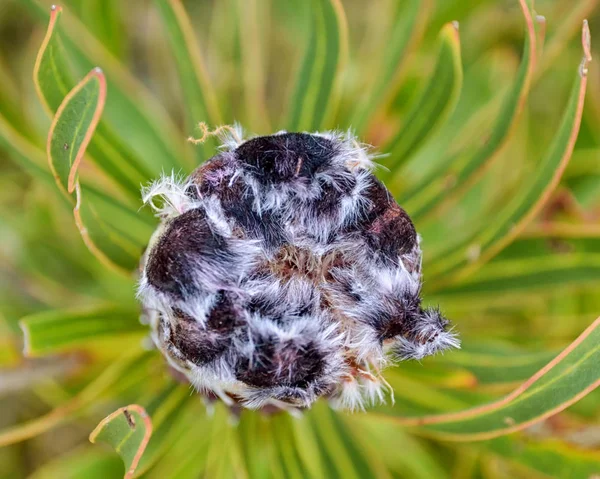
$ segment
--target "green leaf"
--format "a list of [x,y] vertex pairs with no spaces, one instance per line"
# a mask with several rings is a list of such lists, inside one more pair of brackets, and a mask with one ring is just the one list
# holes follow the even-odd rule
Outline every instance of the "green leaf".
[[310,35],[309,40],[296,81],[296,85],[290,101],[287,129],[291,131],[318,131],[322,126],[336,110],[339,98],[338,84],[341,71],[346,61],[348,46],[346,17],[340,0],[312,0],[307,3],[309,11],[309,23]]
[[128,32],[122,26],[120,17],[121,13],[119,9],[120,5],[120,0],[88,0],[81,5],[81,12],[83,20],[86,26],[102,43],[110,52],[114,56],[121,59],[124,57],[126,36]]
[[316,432],[307,417],[299,421],[291,421],[291,427],[296,446],[296,450],[303,464],[305,470],[308,471],[309,475],[314,478],[327,477],[325,470],[327,466],[320,444],[317,440]]
[[552,238],[556,238],[574,240],[579,240],[589,238],[595,239],[600,237],[600,225],[593,223],[573,223],[556,221],[534,224],[529,227],[520,235],[520,239],[542,238],[547,240]]
[[[157,176],[163,171],[178,170],[186,164],[187,152],[184,148],[183,135],[179,133],[169,116],[144,85],[133,77],[128,69],[114,58],[110,53],[81,23],[75,16],[69,14],[68,21],[54,24],[53,32],[60,28],[60,42],[64,45],[65,59],[61,61],[61,65],[68,63],[77,72],[87,72],[97,65],[101,65],[107,76],[109,95],[107,99],[105,115],[106,125],[102,121],[99,130],[106,144],[112,146],[113,152],[107,152],[106,156],[110,157],[115,152],[148,180]],[[23,0],[23,4],[39,19],[46,22],[49,17],[47,8],[36,0]],[[114,159],[113,166],[124,166]],[[100,166],[105,166],[99,159]],[[69,13],[64,9],[65,16]],[[73,81],[68,87],[74,86]],[[45,89],[44,84],[39,84]]]
[[48,462],[44,464],[31,475],[28,479],[103,479],[115,477],[119,477],[123,472],[123,466],[119,459],[107,452],[90,447],[79,447],[72,451]]
[[183,431],[189,427],[190,420],[197,419],[196,411],[190,411],[189,403],[197,401],[196,397],[190,397],[189,389],[179,384],[171,382],[146,408],[152,419],[153,427],[152,437],[137,467],[134,477],[139,477],[149,470],[158,462],[168,449],[181,435]]
[[0,114],[0,145],[18,165],[33,177],[55,188],[55,181],[48,170],[46,156],[42,150],[32,145],[28,139],[24,137]]
[[352,422],[356,431],[355,436],[361,438],[372,446],[373,452],[384,462],[387,469],[390,473],[395,473],[394,477],[409,477],[413,479],[449,478],[450,474],[438,458],[419,441],[395,425],[382,423],[378,421],[372,421],[368,413],[362,417],[358,417],[348,423]]
[[462,87],[462,78],[463,78],[458,23],[447,23],[440,32],[440,48],[435,68],[427,85],[411,110],[406,116],[402,127],[383,150],[390,152],[392,164],[387,165],[393,174],[436,128],[444,122],[453,111],[458,101]]
[[[38,52],[33,74],[34,84],[40,99],[50,116],[53,116],[66,96],[75,84],[63,43],[64,32],[62,30],[62,8],[52,6],[49,23],[46,35]],[[109,126],[104,122],[100,122],[97,126],[98,132],[94,139],[89,146],[89,152],[96,163],[129,194],[137,199],[139,195],[139,184],[147,181],[149,177],[147,168],[143,166],[141,161],[113,134]],[[103,89],[106,90],[106,83],[103,79]]]
[[125,465],[126,472],[124,476],[127,479],[132,477],[148,443],[152,434],[152,423],[144,408],[138,405],[133,404],[119,409],[101,421],[91,434],[89,438],[92,443],[102,442],[112,446],[122,459]]
[[511,462],[524,466],[533,471],[544,474],[549,477],[592,478],[600,471],[600,456],[597,451],[591,451],[579,450],[567,444],[552,439],[539,441],[526,437],[503,437],[483,442],[481,446],[496,455]]
[[268,428],[269,424],[264,417],[251,411],[246,410],[242,412],[240,420],[238,435],[240,441],[242,457],[247,469],[249,477],[266,477],[272,474],[272,459],[273,453],[269,451],[273,447],[272,442],[276,440],[275,435],[274,428]]
[[525,295],[533,291],[548,293],[555,291],[565,291],[570,288],[592,285],[600,283],[600,255],[589,253],[572,253],[561,255],[547,255],[509,260],[495,261],[489,264],[463,282],[444,287],[435,293],[437,298],[450,297],[456,298],[463,297],[472,297],[476,295],[499,295],[520,294]]
[[389,34],[389,41],[385,47],[381,65],[377,68],[374,83],[356,103],[356,108],[349,126],[353,128],[359,136],[363,134],[368,124],[372,119],[373,115],[394,89],[399,77],[410,46],[415,43],[415,38],[420,30],[425,11],[428,6],[427,2],[420,0],[409,0],[404,2],[396,2],[392,24],[392,30]]
[[[180,0],[155,0],[165,29],[167,39],[170,45],[178,70],[184,104],[186,112],[187,128],[190,135],[198,122],[204,122],[215,126],[221,124],[222,120],[215,93],[210,82],[201,53],[196,40],[190,20]],[[199,160],[206,159],[207,152],[201,147],[197,149]]]
[[521,64],[515,80],[504,103],[490,134],[481,148],[477,150],[471,155],[460,155],[455,158],[445,162],[402,196],[401,203],[411,214],[415,220],[428,213],[441,204],[446,203],[457,194],[465,189],[489,167],[509,138],[516,125],[526,100],[534,70],[536,51],[536,38],[531,9],[527,5],[525,0],[519,0],[525,19],[527,32]]
[[[146,244],[155,227],[156,220],[143,212],[132,209],[126,206],[117,199],[112,197],[92,186],[85,179],[82,184],[89,199],[93,206],[94,214],[101,218],[103,223],[107,223],[106,228],[110,230],[112,235],[119,237],[123,236],[130,239],[126,243],[133,243],[126,246],[130,253],[126,253],[125,261],[134,266],[141,250]],[[54,189],[56,182],[48,171],[44,152],[24,138],[17,132],[0,115],[0,145],[5,147],[18,164],[34,177],[39,179]],[[61,195],[63,199],[68,197]]]
[[239,45],[242,63],[238,66],[242,73],[244,102],[245,106],[243,113],[246,118],[246,124],[251,126],[254,133],[271,134],[272,130],[267,107],[265,85],[266,87],[265,70],[265,48],[264,32],[269,30],[268,24],[270,11],[268,3],[257,0],[232,0],[236,11]]
[[77,201],[74,210],[75,221],[84,242],[92,254],[102,263],[111,268],[128,276],[138,266],[141,253],[141,248],[131,238],[125,237],[117,230],[102,220],[92,205],[83,201],[81,187],[77,183],[76,188]]
[[73,81],[69,73],[69,67],[65,57],[64,47],[60,39],[59,22],[63,12],[62,7],[53,5],[51,9],[47,32],[40,48],[37,56],[33,74],[34,84],[38,93],[38,96],[48,111],[52,113],[56,111],[64,98],[73,86]]
[[117,383],[130,375],[136,368],[140,368],[147,363],[148,356],[144,357],[144,352],[139,347],[133,347],[116,360],[112,362],[82,390],[68,401],[40,417],[0,430],[0,447],[20,442],[39,435],[72,419],[86,407],[98,400],[101,395],[107,391],[115,392]]
[[29,124],[30,112],[28,109],[23,107],[21,92],[17,84],[21,82],[21,78],[9,69],[6,58],[11,52],[5,51],[0,54],[0,83],[2,87],[0,90],[0,111],[5,118],[27,138],[35,138],[36,134],[35,129]]
[[76,201],[74,212],[76,224],[88,249],[103,263],[118,270],[127,272],[133,270],[137,265],[140,253],[140,245],[118,232],[100,218],[92,205],[82,202],[82,190],[77,177],[78,167],[83,157],[103,110],[106,93],[105,77],[99,69],[94,69],[67,95],[59,107],[49,132],[47,151],[51,169],[60,188],[68,195],[75,191]]
[[573,342],[543,368],[510,394],[497,401],[458,412],[412,418],[398,417],[399,413],[397,409],[387,409],[389,420],[407,426],[417,426],[422,433],[446,440],[459,441],[466,441],[490,439],[524,429],[562,411],[595,389],[600,385],[600,372],[597,367],[600,356],[600,317]]
[[137,247],[134,252],[136,258],[139,257],[140,252],[148,243],[150,237],[156,228],[157,223],[157,219],[138,209],[129,208],[107,193],[92,186],[87,181],[82,183],[87,199],[93,206],[95,212],[102,221],[110,225],[119,236],[127,238]]
[[[238,471],[239,467],[236,458],[238,446],[233,428],[231,426],[231,411],[226,405],[220,405],[215,408],[215,413],[212,419],[212,428],[209,440],[209,446],[206,458],[206,467],[204,471],[205,477],[223,478],[238,477],[246,475],[244,470]],[[191,468],[188,468],[182,475],[185,477],[197,477],[197,470],[194,463],[190,463]],[[192,472],[196,469],[195,474]]]
[[[281,463],[281,467],[285,472],[284,476],[294,479],[301,479],[307,477],[318,477],[320,476],[311,475],[309,470],[305,468],[300,456],[298,449],[298,445],[294,439],[290,421],[294,419],[281,415],[279,415],[272,418],[270,422],[271,427],[270,431],[273,436],[273,442],[277,450],[277,460]],[[260,452],[255,450],[254,454],[260,454]]]
[[[175,434],[169,436],[169,441],[165,445],[167,449],[164,460],[155,461],[151,459],[152,467],[144,473],[144,457],[140,465],[140,475],[146,478],[161,479],[168,477],[187,478],[197,478],[206,467],[206,459],[211,438],[211,430],[218,418],[213,417],[208,421],[203,410],[204,406],[198,400],[188,402],[182,410],[182,418],[174,428]],[[195,446],[190,448],[191,443]],[[134,476],[138,477],[137,471]],[[195,427],[190,427],[191,423]]]
[[379,468],[376,459],[367,455],[352,438],[349,430],[340,417],[330,409],[328,404],[322,402],[314,405],[311,414],[312,423],[317,441],[324,456],[323,462],[329,471],[328,477],[334,476],[348,478],[377,477],[376,472]]
[[476,340],[466,339],[462,342],[460,350],[454,350],[441,355],[426,359],[423,364],[416,362],[406,362],[400,370],[390,370],[386,376],[391,383],[397,380],[396,376],[400,373],[404,380],[408,378],[435,387],[458,389],[476,389],[486,391],[503,391],[527,379],[544,366],[557,354],[556,350],[544,350],[526,349],[501,341],[493,341],[486,338]]
[[491,385],[514,384],[525,380],[546,365],[552,358],[556,356],[556,352],[550,351],[525,351],[519,348],[484,341],[482,342],[462,344],[460,349],[434,359],[435,363],[439,363],[450,367],[454,366],[471,372],[476,380],[476,385]]
[[36,314],[22,318],[20,323],[24,336],[24,355],[31,357],[40,356],[73,348],[98,339],[130,333],[142,333],[148,329],[140,323],[134,311],[112,307],[102,307],[82,311],[72,310],[55,310]]
[[576,141],[582,116],[587,82],[587,64],[591,58],[589,51],[590,40],[589,29],[586,21],[583,31],[583,39],[584,57],[578,70],[576,80],[560,126],[546,156],[536,170],[532,177],[527,176],[514,196],[496,215],[493,223],[449,252],[445,251],[425,266],[429,274],[436,279],[433,288],[437,289],[448,280],[436,280],[444,275],[449,275],[455,271],[454,280],[466,277],[487,262],[518,236],[537,214],[548,200],[552,192],[557,186],[568,163]]
[[[407,415],[411,417],[433,412],[458,411],[466,408],[474,404],[460,395],[466,391],[464,390],[442,388],[426,382],[424,378],[403,374],[401,370],[390,370],[386,375],[386,379],[394,390],[394,401],[391,405],[385,404],[369,411],[375,417],[380,410],[393,416],[399,415],[401,410],[403,415]],[[481,402],[490,400],[489,394],[476,391],[475,393],[480,395]],[[471,393],[472,387],[465,392]]]
[[100,69],[94,69],[74,88],[65,96],[63,101],[58,108],[49,132],[47,151],[51,169],[59,186],[68,194],[73,193],[77,179],[77,170],[98,123],[103,110],[106,97],[106,84],[104,76]]
[[571,39],[576,36],[580,30],[582,20],[594,15],[597,5],[594,0],[581,0],[571,4],[569,8],[560,17],[560,21],[553,26],[551,34],[548,39],[547,44],[544,48],[544,54],[540,60],[540,65],[537,71],[535,81],[539,80],[548,69],[556,64],[557,60],[562,52],[569,47]]

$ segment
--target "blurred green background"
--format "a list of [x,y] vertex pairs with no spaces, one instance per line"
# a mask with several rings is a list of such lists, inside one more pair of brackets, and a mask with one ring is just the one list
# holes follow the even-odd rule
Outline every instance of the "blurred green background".
[[[516,0],[361,0],[64,1],[58,34],[65,71],[50,71],[36,78],[43,98],[52,82],[69,90],[94,66],[102,67],[109,86],[103,120],[79,170],[85,197],[99,223],[85,223],[106,261],[99,261],[86,247],[74,222],[72,198],[60,193],[49,170],[45,146],[52,119],[40,101],[32,73],[48,24],[50,3],[33,0],[0,0],[0,447],[0,478],[122,477],[124,468],[117,454],[106,446],[89,444],[88,435],[105,415],[134,402],[146,408],[154,426],[153,434],[135,475],[156,478],[214,477],[591,478],[600,476],[600,395],[593,391],[600,379],[600,336],[595,326],[524,393],[496,403],[538,371],[593,323],[600,312],[600,70],[598,62],[590,62],[583,116],[569,95],[581,91],[582,21],[587,17],[592,34],[592,55],[599,50],[593,32],[600,32],[600,1],[537,0],[534,5]],[[264,134],[282,129],[308,130],[351,129],[382,153],[380,175],[410,214],[423,238],[425,302],[439,304],[455,324],[463,342],[463,350],[392,368],[385,375],[395,389],[395,403],[352,415],[331,411],[323,401],[301,418],[247,411],[231,413],[218,403],[207,406],[183,384],[175,382],[158,353],[150,350],[134,297],[136,264],[155,223],[149,211],[140,210],[139,185],[172,168],[185,173],[214,153],[215,142],[196,147],[186,141],[201,120],[212,126],[239,121],[248,133]],[[486,405],[485,410],[424,425],[410,418]],[[582,120],[572,156],[569,142]]]

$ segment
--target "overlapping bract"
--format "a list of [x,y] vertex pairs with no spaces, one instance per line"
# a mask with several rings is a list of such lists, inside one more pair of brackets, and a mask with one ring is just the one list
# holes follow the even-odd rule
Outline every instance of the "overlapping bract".
[[459,344],[455,336],[446,330],[448,322],[437,309],[422,308],[420,296],[421,276],[419,238],[408,215],[400,208],[382,183],[371,172],[373,164],[367,150],[350,135],[334,134],[282,133],[243,141],[235,129],[225,140],[223,151],[180,182],[173,176],[159,180],[144,191],[144,199],[154,207],[162,219],[145,255],[139,293],[153,328],[154,341],[175,368],[183,372],[198,389],[215,393],[226,401],[238,400],[250,408],[283,403],[306,407],[323,395],[339,405],[353,409],[383,398],[386,383],[379,374],[389,358],[416,359]]

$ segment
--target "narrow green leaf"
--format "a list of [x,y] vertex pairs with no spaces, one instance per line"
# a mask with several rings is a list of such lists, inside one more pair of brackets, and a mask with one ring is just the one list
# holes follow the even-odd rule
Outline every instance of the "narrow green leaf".
[[303,417],[301,420],[293,421],[291,425],[293,436],[297,445],[296,450],[304,466],[304,468],[309,474],[313,478],[327,477],[325,472],[326,462],[323,457],[323,453],[317,440],[316,433],[308,417]]
[[102,442],[112,446],[122,459],[125,465],[126,472],[124,476],[127,479],[132,477],[148,443],[152,434],[152,423],[144,408],[138,405],[133,404],[119,409],[101,421],[91,434],[89,438],[91,443]]
[[[49,23],[46,35],[39,50],[33,72],[33,80],[40,100],[51,117],[55,114],[63,100],[75,84],[62,40],[64,35],[61,22],[62,8],[53,6],[51,10]],[[94,139],[89,146],[89,152],[96,163],[129,194],[137,199],[139,192],[139,184],[148,180],[148,171],[135,156],[112,132],[109,126],[101,121],[98,126],[98,132]]]
[[444,251],[427,266],[427,272],[437,279],[433,287],[438,289],[446,281],[436,278],[458,271],[454,279],[466,277],[501,251],[506,245],[510,244],[531,221],[545,204],[556,187],[568,163],[576,141],[583,111],[587,81],[587,64],[591,60],[589,28],[585,22],[582,35],[584,57],[578,70],[576,80],[560,126],[546,156],[542,161],[532,177],[525,178],[522,186],[516,190],[517,194],[497,214],[493,223],[450,252]]
[[123,472],[123,466],[120,460],[107,451],[102,451],[89,445],[85,447],[79,447],[72,451],[48,462],[44,464],[31,475],[28,479],[54,479],[58,478],[65,479],[103,479],[115,477],[119,477]]
[[393,27],[389,35],[389,41],[384,48],[385,52],[380,66],[377,70],[374,83],[356,104],[356,108],[349,126],[353,128],[359,136],[363,134],[369,122],[377,110],[390,94],[397,83],[409,49],[415,42],[425,11],[428,7],[428,2],[421,0],[409,0],[405,2],[396,2],[392,23]]
[[241,56],[241,63],[240,68],[242,72],[245,110],[247,125],[251,126],[253,133],[271,134],[271,125],[267,108],[265,88],[266,84],[265,73],[266,68],[264,56],[265,48],[264,40],[261,35],[268,30],[269,14],[269,6],[264,2],[253,0],[233,0],[236,11],[239,45]]
[[50,129],[48,137],[47,152],[51,169],[60,188],[69,196],[75,191],[76,201],[74,211],[75,221],[85,243],[93,254],[102,262],[121,271],[131,271],[136,267],[140,253],[139,245],[126,236],[120,234],[112,227],[101,220],[92,205],[82,202],[82,190],[77,177],[78,167],[84,155],[102,113],[106,96],[106,85],[104,76],[99,69],[94,69],[67,95],[59,107]]
[[54,189],[56,183],[51,174],[48,170],[46,156],[43,151],[33,145],[25,138],[0,114],[0,145],[19,166],[34,178],[40,180],[45,184],[51,185]]
[[[476,341],[467,339],[461,343],[461,350],[454,350],[443,355],[428,358],[425,364],[407,362],[403,366],[401,372],[402,377],[418,381],[431,387],[461,389],[476,389],[487,392],[503,391],[526,380],[551,360],[557,354],[557,350],[541,351],[524,349],[499,341],[492,341],[483,338]],[[390,382],[396,381],[396,370],[392,370],[388,373]]]
[[409,477],[413,479],[442,479],[451,477],[449,473],[439,459],[418,440],[394,424],[388,424],[370,420],[368,415],[351,420],[356,430],[355,436],[359,436],[373,447],[373,451],[385,464],[388,471],[394,473],[394,477]]
[[37,137],[37,133],[34,127],[29,122],[30,116],[30,112],[28,108],[24,108],[21,94],[21,90],[17,86],[17,82],[21,82],[21,78],[10,69],[6,58],[11,52],[6,50],[0,54],[0,85],[3,85],[0,89],[0,112],[13,126],[18,128],[24,136],[31,139]]
[[[125,163],[133,167],[148,180],[157,176],[163,171],[178,170],[186,164],[187,152],[184,148],[183,136],[176,128],[166,112],[144,85],[133,77],[81,23],[75,16],[69,14],[67,23],[60,16],[55,19],[51,32],[59,31],[59,37],[57,41],[64,45],[64,56],[60,61],[61,66],[68,64],[77,72],[82,73],[87,72],[97,65],[101,65],[106,72],[110,94],[107,100],[105,116],[106,122],[101,122],[99,129],[100,136],[105,140],[104,145],[112,145],[113,153],[117,151]],[[41,21],[47,21],[49,17],[48,9],[38,0],[23,0],[23,4]],[[71,83],[66,85],[68,91],[76,83],[72,80],[78,76],[61,71],[61,79],[71,79]],[[59,91],[64,89],[40,82],[41,92],[44,96],[47,90]],[[98,158],[98,164],[104,168],[111,157],[110,151],[106,153],[107,158]],[[110,173],[125,165],[113,160]],[[52,52],[63,53],[62,49],[53,49]],[[45,55],[44,50],[40,50],[39,55]],[[44,79],[53,80],[45,75]],[[65,17],[68,12],[64,10]]]
[[[206,466],[204,470],[204,476],[217,479],[221,478],[236,477],[233,471],[233,433],[231,425],[231,412],[228,407],[223,404],[216,404],[211,420],[211,430],[208,439],[208,446],[206,456]],[[190,462],[190,466],[184,475],[189,475],[194,469],[198,470],[196,464]],[[197,477],[197,473],[193,477]]]
[[20,442],[39,435],[73,418],[83,409],[96,401],[105,392],[113,388],[113,394],[116,384],[127,375],[131,375],[132,371],[143,366],[146,362],[143,358],[143,351],[138,347],[134,346],[118,359],[105,368],[103,372],[99,375],[74,397],[67,402],[40,417],[0,430],[0,447]]
[[125,45],[127,30],[122,27],[119,7],[121,2],[118,0],[87,0],[81,7],[82,18],[85,24],[110,52],[113,55],[118,58],[123,58],[126,50]]
[[[156,460],[152,456],[148,459],[151,463],[149,469],[145,471],[146,464],[144,455],[134,476],[155,479],[162,479],[166,477],[188,478],[186,477],[197,478],[204,471],[210,438],[210,431],[214,424],[214,418],[207,419],[202,403],[195,398],[191,398],[182,408],[181,417],[172,428],[173,434],[169,434],[165,444],[165,460]],[[149,444],[148,453],[152,454],[152,439]],[[160,432],[160,426],[158,426],[156,433]],[[191,443],[194,447],[190,448]]]
[[75,222],[84,242],[92,254],[105,265],[125,274],[129,275],[138,266],[140,257],[142,252],[139,246],[135,244],[131,237],[126,237],[113,227],[104,222],[92,205],[84,201],[81,187],[77,182],[76,187],[76,195],[77,199],[74,211]]
[[557,291],[565,291],[571,288],[600,283],[600,255],[591,253],[572,253],[561,255],[547,255],[509,260],[495,261],[487,265],[476,273],[468,277],[466,281],[444,287],[435,293],[437,298],[452,296],[456,299],[460,296],[471,297],[475,295],[494,295],[527,294],[533,291],[544,292],[549,294]]
[[433,359],[433,361],[451,367],[455,366],[468,371],[472,373],[476,381],[474,385],[491,385],[514,384],[525,380],[543,367],[557,354],[553,351],[528,351],[513,347],[509,347],[505,345],[486,342],[471,343],[461,344],[461,349],[447,354],[442,357]]
[[241,454],[247,470],[250,477],[268,477],[272,468],[270,464],[272,455],[267,452],[271,447],[274,437],[266,419],[261,415],[249,410],[246,410],[242,412],[238,429],[238,434],[241,446]]
[[304,469],[303,464],[298,452],[298,446],[294,440],[292,429],[289,421],[294,419],[281,415],[271,418],[271,429],[273,436],[273,442],[277,449],[278,455],[283,468],[285,469],[285,477],[292,479],[302,479],[310,476],[309,471]]
[[[155,227],[156,220],[143,211],[138,211],[126,206],[117,199],[106,194],[84,180],[82,183],[89,201],[93,204],[93,208],[97,215],[112,228],[113,234],[130,238],[131,242],[135,244],[135,257],[139,256],[139,252],[146,244]],[[48,170],[46,156],[43,151],[23,137],[0,115],[0,146],[4,147],[21,167],[35,178],[39,179],[53,189],[55,189],[56,181]],[[62,195],[61,197],[69,199]]]
[[340,71],[344,67],[347,57],[348,45],[346,17],[340,0],[311,0],[308,4],[310,37],[296,81],[296,86],[290,101],[287,129],[291,131],[318,131],[322,126],[336,110],[339,97],[339,84]]
[[600,356],[600,317],[573,342],[543,368],[510,394],[497,401],[470,409],[438,415],[409,418],[398,417],[398,409],[387,409],[391,421],[408,426],[418,426],[421,432],[446,440],[463,441],[490,439],[523,429],[537,423],[562,411],[595,389],[600,385],[600,372],[597,367]]
[[527,5],[525,0],[519,0],[525,20],[527,34],[525,40],[523,55],[517,76],[508,94],[490,134],[483,146],[471,155],[459,155],[454,159],[444,163],[407,192],[401,199],[402,203],[415,219],[427,214],[443,202],[446,203],[457,194],[462,191],[481,175],[496,157],[506,143],[515,127],[526,100],[534,70],[536,51],[536,36],[531,9]]
[[[196,40],[190,20],[180,0],[155,0],[165,28],[166,35],[176,62],[182,91],[182,98],[184,102],[187,115],[187,128],[190,136],[198,123],[203,122],[215,126],[220,125],[222,121],[215,93],[210,82],[199,47]],[[200,160],[205,159],[209,156],[202,146],[196,149]]]
[[427,85],[412,109],[406,116],[402,127],[383,150],[391,153],[391,164],[387,165],[391,171],[393,176],[396,171],[407,159],[410,154],[415,151],[438,126],[442,124],[453,111],[458,101],[462,87],[462,80],[463,76],[460,47],[460,41],[457,23],[447,23],[440,32],[440,48],[435,68]]
[[570,8],[564,11],[564,15],[561,15],[560,21],[553,25],[552,32],[544,49],[544,53],[541,59],[540,66],[537,70],[535,81],[539,80],[549,68],[555,65],[562,52],[568,48],[570,44],[570,40],[576,36],[579,32],[582,20],[594,15],[597,5],[596,0],[580,0],[569,5]]
[[[220,404],[215,407],[212,419],[212,427],[206,459],[206,468],[204,472],[205,477],[213,477],[216,479],[234,477],[239,477],[239,474],[234,474],[234,447],[234,433],[230,423],[231,419],[231,412],[228,407],[223,404]],[[192,467],[187,473],[192,472],[197,467]],[[190,466],[196,466],[192,462]],[[277,475],[274,477],[281,477],[281,475]],[[197,473],[192,476],[197,476]]]
[[595,223],[573,223],[556,221],[534,224],[529,227],[520,235],[520,239],[535,238],[542,238],[546,239],[555,238],[575,240],[579,240],[589,238],[600,238],[600,225]]
[[[473,404],[459,394],[466,391],[438,387],[425,381],[421,377],[409,376],[398,370],[390,370],[386,375],[386,379],[394,390],[394,403],[378,406],[368,412],[375,416],[380,410],[395,416],[401,411],[403,416],[410,416],[410,418],[426,414],[450,411],[459,411],[469,407]],[[491,400],[489,395],[485,394],[479,403]]]
[[135,256],[138,257],[142,248],[146,246],[152,234],[156,228],[157,221],[155,217],[151,216],[146,212],[138,209],[130,208],[124,205],[119,201],[105,192],[91,186],[89,182],[81,182],[87,198],[99,218],[110,226],[118,235],[129,239],[131,243],[136,244]]
[[73,82],[69,74],[69,67],[66,61],[65,56],[64,47],[60,39],[59,24],[63,11],[61,6],[51,6],[50,18],[47,31],[37,56],[33,74],[33,79],[39,98],[49,112],[55,112],[58,108],[64,98],[73,86]]
[[[530,474],[539,473],[549,477],[574,477],[589,478],[600,469],[600,456],[597,451],[581,450],[555,439],[544,439],[529,435],[509,435],[469,445],[469,451],[490,453],[511,463],[524,467]],[[426,478],[435,477],[445,477],[449,473],[442,469],[439,461],[431,451],[426,450],[416,439],[411,437],[396,424],[371,419],[368,415],[363,418],[358,418],[358,422],[367,437],[377,445],[379,453],[390,470],[401,474],[409,471],[412,477]],[[393,442],[389,441],[391,437],[395,438]],[[404,454],[397,454],[400,449]]]
[[152,419],[153,427],[152,437],[137,467],[134,477],[140,477],[157,463],[176,439],[181,436],[183,430],[189,426],[190,420],[189,402],[198,400],[194,397],[190,397],[189,389],[179,384],[171,382],[162,393],[158,395],[153,402],[145,408]]
[[24,334],[24,355],[31,357],[40,356],[54,352],[67,350],[98,339],[130,333],[142,333],[148,329],[138,321],[135,311],[109,307],[103,307],[83,311],[71,310],[54,310],[25,317],[19,321]]
[[533,440],[527,437],[513,437],[497,438],[489,441],[485,441],[481,444],[482,448],[489,450],[495,455],[511,462],[524,466],[530,470],[544,474],[549,477],[592,478],[600,471],[600,454],[596,451],[580,450],[557,440]]
[[106,97],[106,82],[101,70],[96,69],[91,72],[73,89],[65,96],[63,101],[58,108],[48,136],[47,152],[51,169],[59,186],[66,194],[71,194],[75,188],[77,170],[97,125],[103,110]]
[[331,463],[329,478],[333,475],[346,478],[377,477],[376,469],[366,455],[352,439],[346,426],[338,416],[332,411],[327,403],[321,402],[313,406],[312,417],[312,425],[316,432],[317,440],[326,458],[324,464]]

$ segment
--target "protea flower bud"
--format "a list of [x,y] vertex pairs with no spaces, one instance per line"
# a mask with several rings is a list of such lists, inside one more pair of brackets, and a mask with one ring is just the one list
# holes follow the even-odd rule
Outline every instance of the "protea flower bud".
[[[173,367],[183,372],[197,389],[255,408],[270,404],[306,407],[323,395],[342,407],[357,408],[384,397],[385,382],[380,374],[389,359],[416,359],[459,345],[439,310],[421,307],[421,256],[419,238],[407,213],[398,205],[383,184],[372,173],[372,156],[352,136],[334,133],[316,134],[282,132],[245,141],[228,138],[222,151],[180,182],[174,176],[162,178],[144,190],[144,200],[154,207],[161,220],[144,257],[138,294],[150,315],[154,341]],[[159,206],[153,198],[164,198]]]

